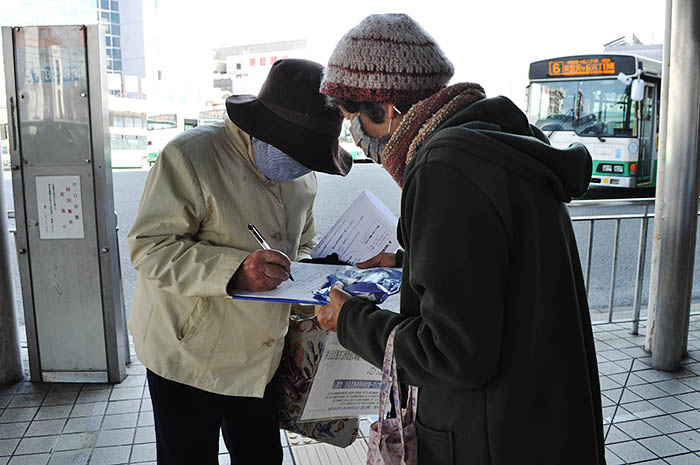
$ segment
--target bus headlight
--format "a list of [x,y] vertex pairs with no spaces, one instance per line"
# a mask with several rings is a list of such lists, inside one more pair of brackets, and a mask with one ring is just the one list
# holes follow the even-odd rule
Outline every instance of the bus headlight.
[[602,164],[604,165],[600,165],[599,170],[606,173],[612,173],[613,171],[613,165],[609,164]]
[[624,165],[614,165],[613,169],[615,173],[624,173]]

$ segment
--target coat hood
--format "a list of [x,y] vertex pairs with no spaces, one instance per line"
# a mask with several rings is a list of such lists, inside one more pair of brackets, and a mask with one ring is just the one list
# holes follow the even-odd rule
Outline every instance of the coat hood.
[[[508,153],[516,152],[513,157],[508,157],[508,160],[497,160],[490,158],[492,162],[500,164],[525,177],[535,177],[537,181],[547,180],[558,198],[566,202],[583,195],[588,188],[592,171],[592,161],[588,151],[582,144],[576,143],[565,149],[558,149],[551,146],[547,137],[540,129],[528,123],[526,116],[512,101],[505,97],[500,96],[481,100],[470,105],[445,122],[440,129],[457,128],[475,132],[495,140],[511,149]],[[487,161],[490,157],[499,157],[499,152],[483,154]]]

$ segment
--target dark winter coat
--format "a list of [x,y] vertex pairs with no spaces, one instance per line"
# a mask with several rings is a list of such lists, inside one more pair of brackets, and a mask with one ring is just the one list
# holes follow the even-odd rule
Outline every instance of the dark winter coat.
[[604,465],[603,425],[597,365],[587,302],[576,243],[566,203],[585,192],[591,173],[591,158],[581,144],[562,151],[549,146],[543,133],[528,124],[525,115],[508,99],[501,97],[476,102],[447,121],[422,147],[406,169],[401,203],[400,240],[405,250],[400,314],[387,311],[359,298],[351,298],[341,309],[338,324],[339,342],[380,368],[386,340],[392,328],[399,325],[394,345],[401,382],[419,386],[418,429],[419,464],[424,465],[459,464]]

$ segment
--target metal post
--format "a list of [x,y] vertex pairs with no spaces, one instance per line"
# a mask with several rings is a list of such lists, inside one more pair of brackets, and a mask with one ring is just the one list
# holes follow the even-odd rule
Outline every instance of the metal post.
[[15,309],[15,301],[13,293],[9,256],[10,250],[7,237],[8,231],[4,201],[4,190],[2,173],[0,171],[0,385],[12,383],[22,379],[23,375],[17,330],[17,323]]
[[639,323],[641,304],[641,296],[644,273],[645,266],[648,223],[648,206],[644,205],[644,216],[641,221],[637,268],[633,310],[634,308],[633,324],[631,334],[636,335],[638,334]]
[[666,162],[668,108],[669,74],[671,34],[671,22],[672,0],[666,0],[665,17],[665,29],[663,49],[662,77],[661,84],[659,141],[658,145],[655,206],[655,216],[652,239],[652,248],[650,274],[650,283],[647,318],[647,328],[645,346],[646,352],[651,352],[655,327],[655,319],[658,295],[659,275],[659,266],[661,243],[664,197],[664,183]]
[[609,309],[608,322],[613,323],[614,301],[616,278],[616,272],[618,257],[619,239],[621,220],[620,218],[616,219],[615,236],[613,250],[613,254],[611,276],[610,290],[609,303]]
[[698,78],[700,71],[700,3],[695,0],[673,0],[670,57],[667,157],[667,176],[674,181],[664,184],[665,201],[662,230],[660,276],[656,315],[656,325],[652,348],[652,368],[671,371],[678,369],[685,350],[685,333],[688,328],[697,226],[698,190],[700,178],[700,84]]

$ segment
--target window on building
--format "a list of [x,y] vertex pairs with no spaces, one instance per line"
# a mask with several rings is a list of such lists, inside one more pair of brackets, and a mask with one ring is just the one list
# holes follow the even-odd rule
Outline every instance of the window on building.
[[119,9],[119,3],[116,1],[111,1],[111,10],[114,11],[118,11]]
[[108,22],[110,21],[110,17],[109,13],[105,12],[101,12],[100,17],[101,15],[101,20],[104,22]]
[[255,66],[256,62],[255,58],[250,58],[249,63],[250,66]]
[[118,71],[122,71],[122,64],[121,60],[114,60],[113,65],[113,70]]
[[273,64],[277,61],[277,56],[271,56],[270,63]]
[[266,57],[260,57],[260,66],[266,66]]
[[159,70],[157,72],[157,80],[162,80],[162,72],[163,71]]
[[113,49],[113,50],[112,54],[113,58],[117,59],[121,59],[121,50],[119,49]]
[[112,34],[115,35],[120,35],[120,26],[115,24],[113,24],[112,27]]
[[120,47],[120,38],[118,37],[112,37],[112,45],[115,47]]
[[106,36],[105,41],[107,46],[111,46],[112,45],[111,36]]
[[110,15],[111,21],[114,23],[119,23],[119,13],[112,12]]
[[236,68],[237,70],[241,70],[242,68],[242,64],[240,63],[236,63]]
[[109,10],[110,1],[108,0],[101,0],[100,4],[102,9]]

